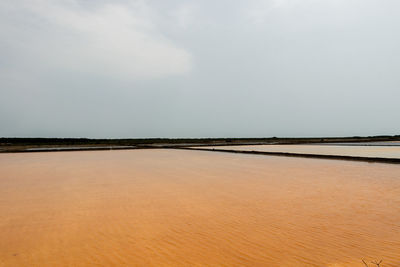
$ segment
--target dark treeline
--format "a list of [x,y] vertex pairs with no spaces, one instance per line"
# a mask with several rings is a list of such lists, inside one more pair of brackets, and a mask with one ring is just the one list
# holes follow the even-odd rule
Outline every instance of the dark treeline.
[[153,138],[131,139],[100,139],[78,138],[10,138],[6,137],[0,138],[0,145],[31,145],[35,146],[46,145],[122,145],[126,146],[133,145],[162,144],[203,144],[226,143],[233,143],[237,144],[246,143],[280,143],[284,144],[291,143],[304,143],[327,142],[361,142],[384,141],[400,141],[400,135],[394,135],[392,136],[386,135],[384,136],[369,136],[363,137],[359,136],[349,137],[327,137],[319,138],[321,137],[301,138],[281,138],[277,137],[261,138]]

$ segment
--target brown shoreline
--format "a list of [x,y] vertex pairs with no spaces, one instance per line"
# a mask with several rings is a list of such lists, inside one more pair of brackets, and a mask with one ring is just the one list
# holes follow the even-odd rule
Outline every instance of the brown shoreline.
[[[0,153],[22,153],[55,152],[99,151],[116,150],[126,150],[149,149],[172,149],[193,150],[213,152],[235,153],[259,155],[306,158],[324,159],[353,161],[375,163],[400,164],[400,159],[396,158],[367,157],[333,155],[313,154],[300,153],[278,152],[255,151],[237,150],[221,149],[209,148],[196,148],[183,146],[163,145],[156,146],[148,145],[142,145],[144,146],[110,147],[84,147],[70,148],[66,147],[62,148],[53,147],[45,148],[32,148],[21,150],[0,150]],[[240,144],[243,145],[255,145],[253,144]],[[200,145],[206,147],[211,145]],[[215,146],[225,146],[223,145],[212,145]],[[199,145],[194,145],[198,147]]]
[[102,150],[126,148],[171,148],[201,146],[220,146],[243,145],[301,144],[323,144],[346,143],[356,144],[357,143],[384,142],[400,142],[400,135],[385,135],[383,136],[373,136],[333,137],[277,137],[255,138],[150,138],[110,139],[69,138],[24,138],[0,137],[0,153],[17,152],[36,152],[36,150],[44,151],[69,151],[92,150]]

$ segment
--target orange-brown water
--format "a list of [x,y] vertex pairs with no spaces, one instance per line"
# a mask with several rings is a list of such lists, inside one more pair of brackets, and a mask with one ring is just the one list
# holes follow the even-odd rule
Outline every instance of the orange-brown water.
[[360,258],[383,259],[383,266],[400,266],[400,166],[328,160],[290,158],[176,150],[138,150],[134,151],[68,152],[20,154],[0,154],[0,266],[256,266],[363,266]]

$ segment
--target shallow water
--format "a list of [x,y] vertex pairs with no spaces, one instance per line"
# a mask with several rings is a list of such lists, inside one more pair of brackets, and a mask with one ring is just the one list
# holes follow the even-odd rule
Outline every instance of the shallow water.
[[65,152],[0,155],[0,266],[205,266],[363,266],[360,258],[383,259],[383,266],[400,266],[400,166],[385,164],[217,153],[198,151],[160,150],[133,150],[127,151]]
[[373,146],[339,145],[329,145],[326,144],[322,145],[253,145],[245,146],[247,145],[231,146],[211,146],[195,147],[202,149],[209,149],[211,148],[229,150],[255,151],[270,152],[280,152],[293,153],[306,154],[329,155],[349,156],[360,157],[367,157],[390,158],[400,158],[400,146]]
[[315,144],[322,145],[336,145],[355,146],[400,146],[400,141],[381,141],[377,142],[355,142],[331,143],[317,143]]

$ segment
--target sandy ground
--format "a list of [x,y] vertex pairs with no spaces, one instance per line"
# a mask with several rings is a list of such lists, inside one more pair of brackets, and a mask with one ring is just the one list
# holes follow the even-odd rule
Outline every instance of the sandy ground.
[[400,165],[292,158],[176,150],[131,150],[127,151],[104,151],[4,154],[0,154],[0,266],[332,266],[363,266],[360,258],[383,259],[382,267],[400,266]]

